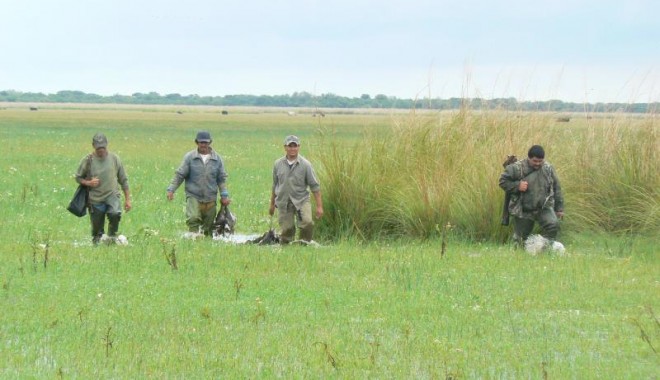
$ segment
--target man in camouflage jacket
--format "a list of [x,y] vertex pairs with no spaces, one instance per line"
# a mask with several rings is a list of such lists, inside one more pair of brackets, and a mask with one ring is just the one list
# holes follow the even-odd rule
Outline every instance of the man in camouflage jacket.
[[543,147],[534,144],[529,150],[527,159],[518,161],[507,166],[499,181],[499,186],[511,196],[509,211],[514,218],[514,238],[519,242],[523,242],[531,233],[536,221],[539,225],[543,236],[550,240],[555,240],[559,231],[559,221],[563,216],[563,197],[559,180],[552,166],[544,160],[545,153]]

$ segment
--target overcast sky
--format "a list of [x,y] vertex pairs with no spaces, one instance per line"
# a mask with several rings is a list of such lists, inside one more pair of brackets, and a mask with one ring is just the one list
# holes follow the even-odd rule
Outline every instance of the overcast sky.
[[304,91],[317,95],[328,93],[350,97],[383,94],[400,98],[448,97],[515,97],[521,100],[559,99],[574,102],[660,102],[660,0],[509,0],[489,1],[467,0],[290,0],[286,1],[266,0],[3,0],[0,9],[0,90],[52,93],[62,90],[77,90],[104,95],[150,92],[219,96],[237,94],[278,95]]

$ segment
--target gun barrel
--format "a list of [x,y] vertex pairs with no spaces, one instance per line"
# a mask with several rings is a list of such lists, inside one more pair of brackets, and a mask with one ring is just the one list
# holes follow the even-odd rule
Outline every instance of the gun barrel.
[[510,200],[510,194],[505,194],[505,197],[502,212],[501,225],[506,226],[508,226],[510,222],[509,206]]

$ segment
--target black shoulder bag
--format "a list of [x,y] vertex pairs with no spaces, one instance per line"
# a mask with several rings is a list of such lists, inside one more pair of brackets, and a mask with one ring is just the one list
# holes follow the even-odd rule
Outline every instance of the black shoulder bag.
[[[89,206],[89,191],[88,187],[81,184],[79,185],[74,194],[74,195],[67,208],[68,211],[75,215],[79,217],[83,217],[87,214],[87,210]],[[92,154],[87,156],[87,162],[85,174],[88,175],[91,169]]]

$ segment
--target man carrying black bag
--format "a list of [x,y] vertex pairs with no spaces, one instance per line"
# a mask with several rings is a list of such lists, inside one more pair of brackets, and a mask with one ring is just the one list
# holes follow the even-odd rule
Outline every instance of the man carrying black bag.
[[88,155],[82,159],[78,168],[75,179],[80,184],[89,188],[90,217],[92,238],[93,244],[98,244],[104,232],[106,214],[108,219],[108,236],[114,240],[117,236],[122,211],[121,202],[120,185],[124,195],[124,211],[132,210],[128,179],[120,158],[107,150],[108,141],[105,135],[98,132],[91,141],[95,151],[91,155],[91,160],[88,164]]

